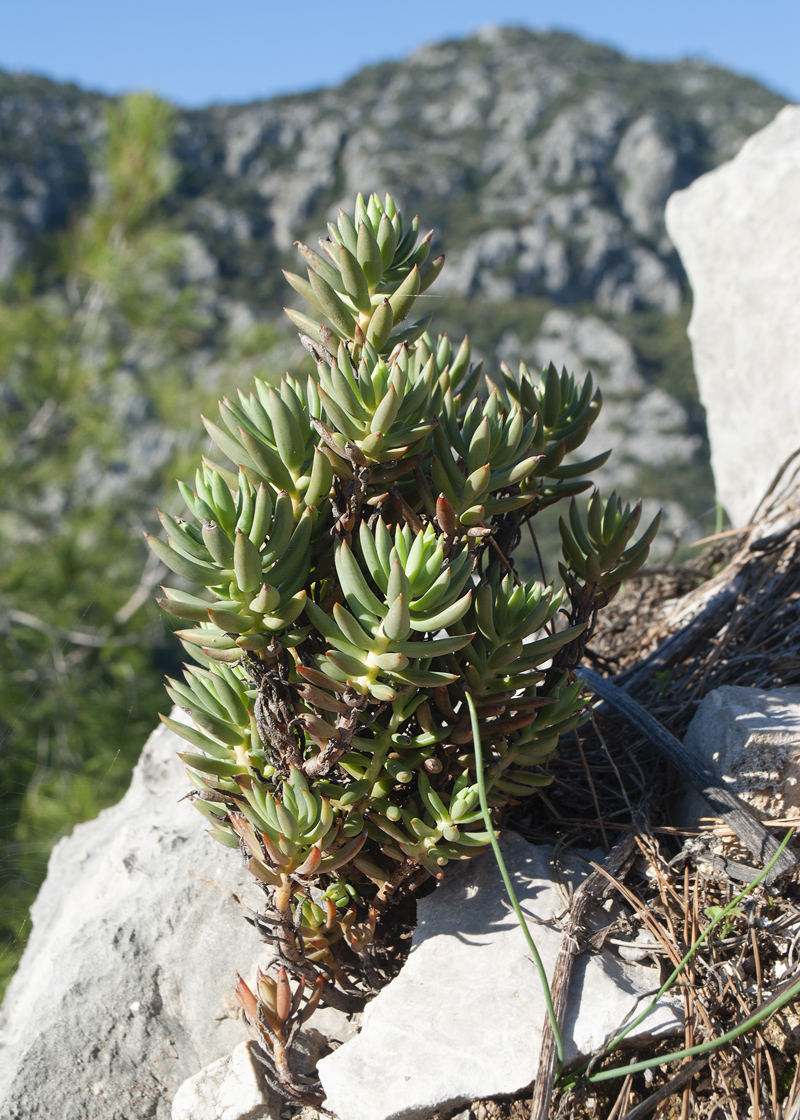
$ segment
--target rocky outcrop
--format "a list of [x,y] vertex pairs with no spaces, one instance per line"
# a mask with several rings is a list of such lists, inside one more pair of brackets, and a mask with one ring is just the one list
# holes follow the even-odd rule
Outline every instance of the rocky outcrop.
[[[473,1099],[515,1094],[529,1086],[536,1076],[546,1009],[539,978],[515,915],[511,911],[497,864],[490,854],[450,868],[443,884],[418,903],[418,922],[408,959],[397,977],[366,1008],[360,1033],[339,1013],[324,1009],[310,1018],[306,1051],[318,1033],[333,1041],[333,1052],[315,1062],[327,1104],[340,1120],[427,1120],[430,1116],[451,1115],[454,1108]],[[571,985],[564,1030],[566,1060],[571,1063],[599,1050],[635,1009],[642,1012],[659,985],[659,970],[639,964],[653,948],[636,942],[615,952],[590,950],[581,956]],[[602,852],[564,855],[545,845],[533,846],[511,832],[502,834],[503,855],[549,976],[563,939],[558,923],[568,904],[569,893],[590,870],[589,858],[602,859]],[[247,1044],[188,1079],[175,1096],[172,1120],[278,1120],[279,1112],[269,1097]],[[683,1031],[683,1005],[666,998],[631,1032],[630,1041],[650,1040]],[[616,904],[608,903],[590,919],[597,931],[610,928],[621,916]],[[304,1109],[302,1117],[318,1120],[314,1109]]]
[[[769,690],[737,686],[725,686],[711,692],[703,698],[687,732],[684,742],[736,794],[754,807],[758,814],[770,817],[800,819],[800,687],[786,687]],[[711,813],[706,805],[705,814]]]
[[[586,443],[581,446],[580,458],[588,457],[613,448],[615,452],[599,474],[600,486],[631,493],[636,487],[638,467],[645,461],[651,469],[670,474],[691,462],[700,449],[701,437],[688,432],[688,415],[676,398],[657,386],[648,386],[642,374],[633,348],[629,341],[609,324],[594,315],[577,315],[570,311],[555,309],[547,313],[531,348],[533,363],[542,367],[551,361],[559,368],[591,370],[603,394],[603,407]],[[688,524],[685,509],[678,515],[665,508],[665,529],[682,528],[687,537],[698,531]]]
[[[588,437],[574,458],[583,459],[613,449],[613,454],[595,477],[605,492],[638,493],[639,473],[643,463],[662,477],[679,478],[682,472],[690,471],[703,452],[703,437],[693,429],[686,409],[670,392],[646,382],[634,348],[621,332],[595,314],[578,314],[571,310],[555,308],[545,314],[537,335],[526,345],[514,330],[508,330],[499,338],[498,355],[513,367],[521,358],[532,368],[544,366],[551,361],[570,370],[590,370],[603,395],[603,408]],[[655,543],[653,554],[656,558],[668,550],[673,532],[679,531],[686,542],[703,535],[683,501],[667,498],[664,490],[659,497],[645,500],[644,516],[651,519],[660,507],[662,514],[662,530]]]
[[230,1055],[219,1059],[184,1082],[174,1097],[172,1108],[172,1120],[280,1120],[285,1102],[273,1092],[265,1082],[261,1065],[256,1054],[256,1044],[252,1041],[239,1044]]
[[682,299],[682,273],[664,229],[664,203],[671,192],[731,155],[754,129],[767,123],[781,105],[780,99],[739,78],[734,96],[731,75],[696,62],[657,66],[633,62],[613,51],[563,34],[492,28],[463,41],[428,45],[400,62],[366,69],[338,88],[246,107],[219,108],[184,117],[180,150],[195,184],[223,198],[236,182],[239,199],[250,198],[266,210],[269,240],[280,253],[359,191],[392,190],[408,210],[420,209],[445,242],[451,259],[443,282],[461,296],[493,302],[535,295],[562,302],[593,301],[615,315],[646,307],[674,315]]
[[103,106],[109,99],[68,84],[55,83],[32,75],[11,75],[0,71],[0,286],[10,279],[16,264],[42,234],[64,226],[72,212],[87,201],[91,187],[91,167],[88,155],[103,133]]
[[[409,958],[398,977],[366,1007],[361,1034],[319,1062],[318,1069],[329,1107],[343,1120],[418,1120],[478,1099],[516,1093],[530,1085],[536,1077],[546,1007],[538,975],[516,918],[507,901],[499,870],[491,854],[459,865],[436,892],[418,903],[418,920]],[[582,955],[575,970],[564,1029],[566,1059],[570,1061],[598,1050],[644,997],[659,989],[659,970],[625,963],[608,950]],[[549,976],[563,939],[555,920],[564,912],[567,896],[558,883],[579,880],[591,869],[586,860],[575,856],[556,862],[552,847],[531,845],[513,833],[504,834],[503,854],[523,908],[531,917],[531,931]],[[682,1012],[666,1000],[639,1026],[639,1036],[660,1036],[682,1030]]]
[[200,1068],[230,1053],[247,1035],[232,995],[237,967],[251,975],[263,950],[259,938],[243,918],[242,898],[257,906],[260,896],[235,853],[219,846],[206,835],[199,815],[183,797],[189,785],[176,753],[183,741],[162,727],[147,742],[124,800],[58,843],[51,856],[47,879],[32,910],[33,931],[20,967],[7,992],[0,1019],[0,1117],[9,1120],[168,1120],[173,1092]]
[[695,298],[689,331],[700,393],[707,414],[712,464],[719,498],[736,526],[746,525],[782,462],[800,446],[800,269],[800,106],[787,106],[768,127],[749,139],[736,158],[671,197],[667,209],[667,225],[687,270]]
[[[452,256],[449,283],[454,292],[495,300],[534,294],[569,302],[592,300],[615,314],[646,306],[673,315],[681,299],[682,274],[664,230],[664,204],[670,193],[735,154],[748,135],[771,120],[784,101],[757,84],[696,60],[659,65],[631,60],[611,49],[562,33],[491,27],[465,40],[428,45],[402,60],[365,69],[338,87],[248,105],[179,112],[176,151],[183,172],[170,209],[203,240],[219,269],[222,290],[258,283],[265,267],[357,191],[391,190],[412,213],[418,207],[440,232]],[[89,152],[103,135],[102,98],[36,77],[0,75],[0,218],[10,222],[3,245],[58,226],[85,200],[91,178]]]

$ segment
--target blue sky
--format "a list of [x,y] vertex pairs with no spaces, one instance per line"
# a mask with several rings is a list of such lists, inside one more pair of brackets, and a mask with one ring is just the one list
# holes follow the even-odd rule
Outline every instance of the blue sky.
[[148,88],[182,105],[201,106],[215,100],[244,101],[335,84],[367,64],[401,57],[424,42],[465,35],[488,23],[569,30],[593,40],[608,43],[635,57],[660,60],[696,55],[756,78],[791,99],[800,101],[800,1],[784,0],[674,0],[656,5],[642,0],[493,0],[462,0],[458,3],[417,0],[375,0],[371,3],[324,0],[122,0],[29,0],[4,5],[0,38],[0,68],[32,71],[112,93]]

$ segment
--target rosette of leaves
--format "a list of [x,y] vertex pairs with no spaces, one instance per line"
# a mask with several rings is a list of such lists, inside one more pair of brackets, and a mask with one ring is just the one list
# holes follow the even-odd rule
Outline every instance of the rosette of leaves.
[[[477,705],[490,801],[497,811],[549,781],[545,766],[563,734],[579,724],[586,701],[572,673],[596,612],[645,558],[658,521],[634,542],[640,511],[594,493],[584,511],[576,501],[607,454],[575,461],[602,403],[589,374],[582,382],[551,365],[540,380],[524,366],[489,379],[471,359],[470,345],[428,333],[429,317],[409,322],[416,299],[438,276],[445,258],[428,259],[431,233],[419,240],[417,219],[406,228],[392,199],[373,196],[329,226],[318,253],[298,243],[307,274],[286,277],[310,305],[310,314],[288,311],[316,365],[304,382],[288,378],[221,402],[219,420],[204,423],[224,462],[203,461],[192,486],[181,484],[186,516],[161,515],[167,540],[149,538],[158,556],[181,580],[159,600],[165,611],[191,625],[176,631],[192,661],[168,692],[192,724],[164,721],[189,743],[183,758],[213,838],[240,850],[265,893],[265,911],[254,921],[275,949],[276,965],[250,989],[242,980],[238,993],[254,1035],[273,1056],[277,1079],[288,1093],[312,1099],[290,1073],[285,1054],[300,1024],[319,999],[344,1008],[377,977],[370,950],[380,912],[421,877],[440,876],[446,863],[485,851],[490,838],[481,815],[466,697],[469,690]],[[524,523],[557,501],[565,501],[563,590],[517,578],[512,551]]]

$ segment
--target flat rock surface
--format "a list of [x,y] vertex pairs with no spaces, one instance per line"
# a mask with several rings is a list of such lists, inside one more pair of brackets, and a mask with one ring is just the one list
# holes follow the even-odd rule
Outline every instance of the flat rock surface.
[[685,736],[685,745],[699,756],[729,788],[761,813],[776,818],[785,817],[800,818],[800,687],[787,687],[768,690],[739,686],[724,686],[709,693],[701,702]]
[[264,947],[245,919],[235,891],[256,906],[260,897],[236,852],[221,847],[205,833],[202,817],[182,796],[191,788],[175,752],[184,744],[163,727],[149,738],[124,799],[59,842],[52,854],[46,880],[32,909],[33,933],[0,1011],[0,1116],[5,1120],[168,1120],[175,1091],[186,1078],[230,1051],[248,1035],[232,997],[236,970],[251,976]]
[[[508,907],[500,874],[490,855],[460,864],[436,892],[419,902],[417,926],[409,959],[396,979],[367,1006],[360,1035],[320,1061],[318,1068],[329,1107],[343,1120],[420,1120],[438,1108],[455,1108],[476,1099],[521,1091],[533,1082],[538,1065],[545,1005],[535,967],[514,913]],[[581,957],[574,973],[565,1032],[567,1060],[592,1052],[619,1025],[641,998],[659,987],[659,970],[622,962],[608,951]],[[504,855],[523,909],[532,917],[531,930],[549,976],[561,944],[561,933],[552,919],[564,913],[567,898],[554,883],[552,847],[531,845],[510,832],[503,837]],[[649,1033],[668,1033],[682,1028],[682,1018],[672,1005],[664,1004],[641,1026]],[[579,878],[592,869],[573,857],[571,872]]]
[[748,138],[736,157],[670,197],[666,210],[667,227],[688,274],[695,300],[689,329],[700,396],[706,411],[713,469],[718,496],[735,526],[746,525],[781,464],[800,444],[800,247],[800,106],[785,106],[765,129]]
[[251,1041],[239,1044],[228,1057],[219,1059],[184,1082],[176,1094],[172,1106],[172,1120],[281,1120],[284,1101],[265,1084],[262,1066],[255,1055],[256,1045]]

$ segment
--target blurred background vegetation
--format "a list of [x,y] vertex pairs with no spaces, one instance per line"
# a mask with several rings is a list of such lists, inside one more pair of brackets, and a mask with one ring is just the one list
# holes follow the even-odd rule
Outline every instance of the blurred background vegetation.
[[[250,357],[247,339],[220,337],[200,295],[184,276],[185,244],[164,217],[164,203],[178,172],[169,152],[174,126],[172,109],[152,96],[134,94],[107,110],[107,134],[90,209],[64,232],[44,242],[33,262],[15,276],[0,303],[0,367],[3,371],[0,416],[0,732],[2,759],[0,786],[0,993],[14,970],[28,930],[28,915],[55,839],[122,796],[143,742],[168,704],[162,685],[164,671],[179,660],[152,597],[161,573],[143,545],[142,529],[154,529],[156,504],[174,509],[174,478],[191,474],[200,437],[199,412],[210,409],[229,378],[232,385]],[[214,331],[217,377],[198,379],[192,362]],[[252,342],[261,353],[270,340],[262,331]]]

